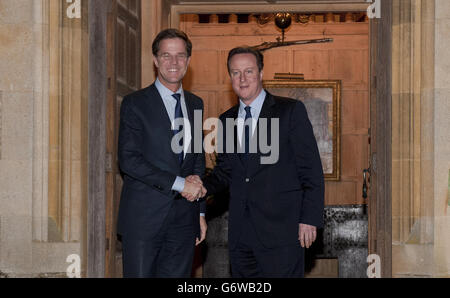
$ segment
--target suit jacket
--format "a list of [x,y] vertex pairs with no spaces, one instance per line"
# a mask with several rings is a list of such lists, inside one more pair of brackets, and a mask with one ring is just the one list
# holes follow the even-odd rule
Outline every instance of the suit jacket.
[[[123,175],[123,186],[120,203],[118,221],[118,233],[129,238],[143,240],[148,240],[155,236],[161,227],[178,193],[171,190],[173,184],[177,176],[184,177],[191,175],[204,175],[205,167],[205,160],[204,153],[193,153],[193,149],[187,151],[184,161],[180,167],[178,158],[171,148],[171,142],[173,134],[169,117],[161,97],[154,84],[124,97],[121,107],[118,152],[119,165]],[[184,90],[186,106],[191,127],[191,149],[193,148],[194,133],[194,110],[203,110],[203,103],[200,98]],[[200,212],[205,212],[205,201],[191,203],[184,199],[184,208],[189,208],[195,230],[199,236],[199,220]]]
[[[230,193],[229,220],[229,244],[232,249],[239,239],[246,204],[249,208],[250,218],[253,222],[258,238],[266,247],[271,248],[298,243],[299,223],[309,224],[319,228],[323,226],[324,192],[324,182],[322,166],[313,130],[303,103],[296,100],[273,96],[268,91],[259,117],[258,124],[263,117],[268,119],[267,140],[274,143],[276,134],[271,135],[271,119],[279,118],[279,157],[277,162],[273,164],[261,164],[260,159],[263,155],[258,148],[258,153],[250,154],[246,168],[237,153],[221,153],[217,155],[216,166],[210,175],[204,178],[204,185],[207,189],[209,195],[228,189]],[[228,141],[233,141],[237,144],[236,137],[237,133],[235,125],[234,140],[228,139],[227,128],[225,123],[227,118],[236,119],[238,115],[239,104],[224,113],[219,117],[224,129],[223,138],[223,147],[226,151]],[[262,137],[260,129],[257,137]]]

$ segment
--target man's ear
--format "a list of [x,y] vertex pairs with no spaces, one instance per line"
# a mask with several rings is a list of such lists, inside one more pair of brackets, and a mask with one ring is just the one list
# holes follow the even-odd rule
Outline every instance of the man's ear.
[[155,68],[159,68],[159,66],[158,62],[157,57],[153,55],[153,57],[154,65],[157,67]]

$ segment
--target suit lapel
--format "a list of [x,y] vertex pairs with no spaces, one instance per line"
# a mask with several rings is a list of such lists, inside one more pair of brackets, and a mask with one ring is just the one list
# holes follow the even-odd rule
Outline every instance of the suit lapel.
[[[226,144],[232,141],[233,147],[233,153],[229,155],[236,165],[244,169],[244,166],[238,153],[239,144],[240,144],[238,137],[238,133],[237,128],[236,121],[238,117],[239,108],[238,104],[231,109],[230,114],[231,117],[225,119],[225,123],[222,123],[224,127],[226,132],[229,129],[233,129],[233,139],[231,140],[227,138],[231,135],[228,133],[222,137],[226,139],[223,149],[226,154],[228,152]],[[233,122],[233,126],[228,128],[227,123],[226,124],[227,119],[231,119]]]
[[[167,113],[167,111],[160,94],[159,93],[155,85],[153,83],[148,89],[147,94],[152,107],[155,107],[151,110],[154,111],[153,115],[155,120],[160,121],[162,121],[158,124],[166,126],[168,133],[168,135],[173,134],[173,132],[171,128],[171,124],[170,119]],[[164,113],[162,112],[160,111],[164,111]]]
[[186,160],[193,157],[193,150],[194,150],[193,146],[194,140],[194,110],[195,108],[192,101],[189,93],[185,91],[184,92],[185,102],[188,115],[187,115],[190,125],[190,143],[188,148],[186,152],[187,152],[184,159],[183,164],[185,164]]
[[[174,135],[172,129],[172,125],[165,106],[161,97],[155,85],[153,83],[149,88],[147,94],[151,105],[152,117],[150,118],[155,125],[155,127],[162,126],[161,133],[161,142],[168,142],[170,149],[171,147],[171,142]],[[178,160],[178,156],[171,149],[169,154],[172,156],[173,165],[176,167],[180,167]]]
[[[248,167],[248,175],[251,176],[255,174],[262,169],[265,165],[261,164],[261,157],[262,155],[260,150],[259,145],[260,140],[263,133],[266,135],[266,139],[269,145],[271,142],[271,120],[274,116],[274,110],[275,100],[271,94],[267,93],[266,97],[259,116],[257,123],[257,129],[252,137],[252,142],[256,142],[258,148],[257,153],[253,153],[249,154]],[[267,129],[263,131],[260,130],[260,119],[266,119]]]

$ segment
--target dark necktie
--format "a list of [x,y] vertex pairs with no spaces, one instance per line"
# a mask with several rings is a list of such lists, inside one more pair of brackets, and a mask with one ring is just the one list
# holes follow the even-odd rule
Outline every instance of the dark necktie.
[[[175,119],[183,118],[183,115],[181,105],[181,94],[180,94],[177,93],[172,95],[176,100],[177,101],[175,109]],[[180,165],[182,164],[184,157],[184,153],[182,150],[182,152],[178,154],[178,157]],[[179,129],[174,128],[174,135],[178,134],[179,132],[183,130],[183,126],[179,126]],[[182,136],[179,143],[182,148],[184,144],[183,142],[184,136]]]
[[245,107],[246,117],[245,115],[244,134],[244,154],[242,155],[244,163],[245,162],[248,160],[249,149],[250,137],[252,122],[253,121],[249,121],[249,125],[245,125],[247,122],[247,120],[252,118],[251,112],[251,108],[252,107],[249,106]]

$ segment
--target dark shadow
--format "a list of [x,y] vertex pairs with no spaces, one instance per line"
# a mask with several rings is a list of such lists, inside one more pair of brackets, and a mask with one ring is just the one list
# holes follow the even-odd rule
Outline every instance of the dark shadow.
[[205,242],[202,251],[202,256],[204,261],[203,266],[203,278],[227,278],[231,277],[231,271],[229,262],[228,239],[228,220],[229,198],[229,193],[227,190],[226,192],[220,193],[208,198],[207,205],[206,220],[208,224],[208,230]]

